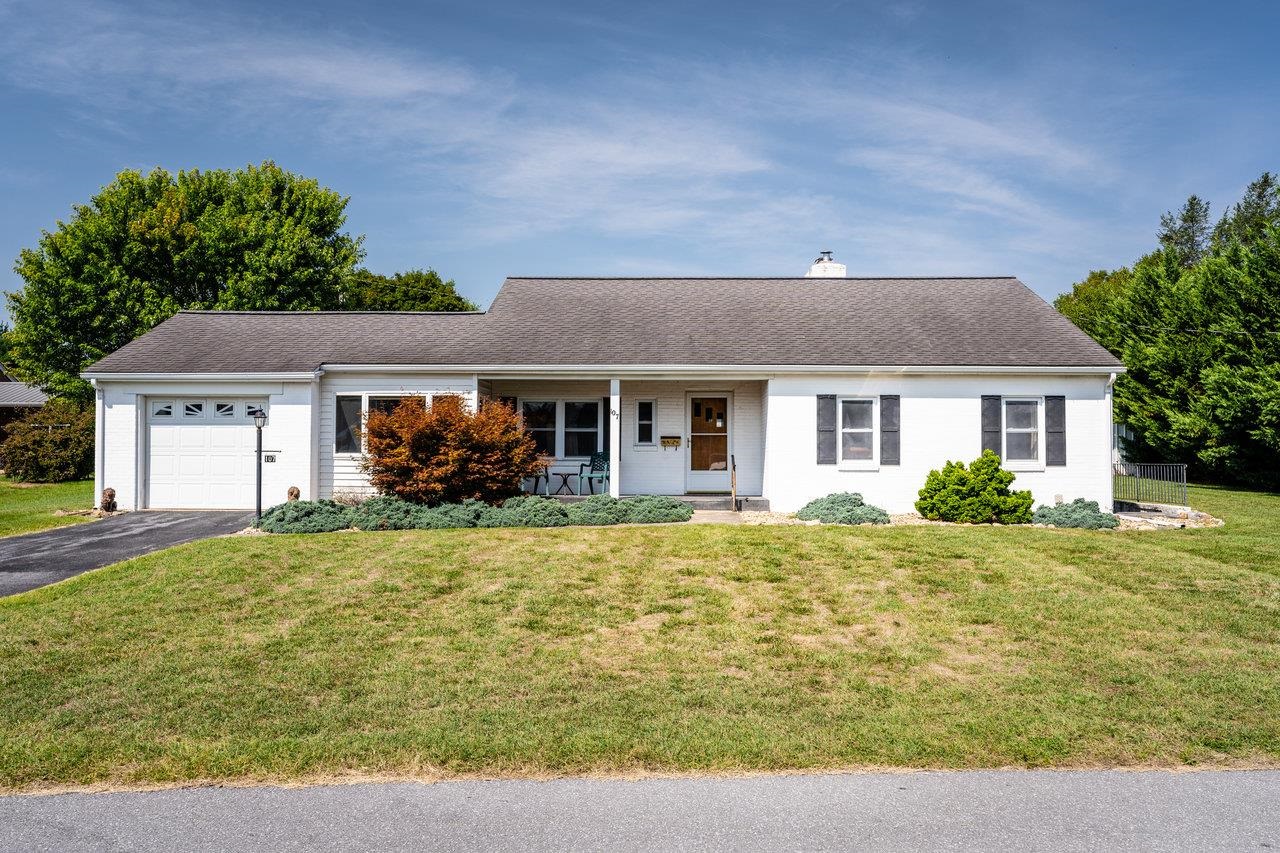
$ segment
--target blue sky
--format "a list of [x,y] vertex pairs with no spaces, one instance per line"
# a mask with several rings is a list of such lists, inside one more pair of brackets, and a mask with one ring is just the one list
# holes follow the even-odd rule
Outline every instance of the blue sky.
[[484,306],[507,274],[800,275],[819,249],[833,249],[854,275],[1015,274],[1048,298],[1095,268],[1122,266],[1152,246],[1159,215],[1195,192],[1212,200],[1215,216],[1263,169],[1280,170],[1279,3],[830,2],[826,3],[403,3],[31,3],[0,0],[0,287],[19,287],[11,260],[122,168],[236,167],[270,158],[350,196],[348,229],[366,235],[367,267],[382,272],[432,266]]

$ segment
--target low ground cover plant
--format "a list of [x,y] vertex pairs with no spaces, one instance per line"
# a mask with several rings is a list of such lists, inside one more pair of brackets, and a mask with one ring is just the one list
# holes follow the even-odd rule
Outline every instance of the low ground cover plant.
[[878,507],[866,504],[861,494],[857,493],[844,492],[829,495],[812,501],[799,510],[796,515],[800,520],[817,520],[823,523],[848,524],[887,524],[890,519],[886,511]]
[[487,506],[482,509],[475,525],[483,528],[501,527],[561,527],[570,525],[569,517],[564,504],[551,498],[534,495],[512,497],[498,506]]
[[349,529],[352,525],[352,509],[329,500],[307,501],[298,500],[281,504],[266,510],[255,526],[268,533],[321,533]]
[[1071,502],[1053,506],[1041,505],[1032,516],[1032,523],[1051,525],[1058,527],[1092,529],[1113,529],[1119,525],[1119,521],[1114,514],[1102,511],[1096,501],[1087,501],[1081,497]]
[[273,533],[318,533],[354,528],[365,531],[389,530],[522,527],[531,528],[614,525],[623,523],[642,524],[688,521],[692,514],[692,507],[677,499],[665,496],[636,496],[619,500],[607,495],[596,495],[582,502],[568,505],[547,497],[522,494],[495,506],[471,499],[460,503],[429,506],[390,496],[370,498],[353,507],[330,501],[295,501],[270,508],[257,525],[262,530]]
[[927,519],[974,524],[988,523],[1021,524],[1031,521],[1032,496],[1030,491],[1010,491],[1009,486],[1016,477],[1013,473],[1001,468],[999,456],[986,449],[981,456],[967,467],[962,462],[948,461],[941,470],[931,471],[915,505],[918,512]]

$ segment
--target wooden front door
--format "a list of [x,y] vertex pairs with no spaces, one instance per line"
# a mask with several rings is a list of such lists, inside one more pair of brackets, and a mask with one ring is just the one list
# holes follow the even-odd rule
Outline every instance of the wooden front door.
[[688,492],[711,492],[728,493],[730,489],[730,470],[732,455],[731,394],[691,394],[687,395],[688,448],[687,459],[686,488]]

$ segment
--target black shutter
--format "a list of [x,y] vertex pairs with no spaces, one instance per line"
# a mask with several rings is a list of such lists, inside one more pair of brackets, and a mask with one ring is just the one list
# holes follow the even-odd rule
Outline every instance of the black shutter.
[[981,447],[983,451],[990,449],[999,456],[1002,452],[1001,432],[1002,426],[1001,397],[996,395],[982,395],[981,400]]
[[611,449],[610,444],[612,415],[611,404],[611,397],[606,396],[602,399],[601,410],[603,418],[603,435],[602,452],[609,454]]
[[1046,462],[1050,466],[1066,466],[1065,407],[1065,396],[1045,396]]
[[900,465],[900,395],[880,395],[880,464],[885,465]]
[[837,460],[836,403],[836,395],[817,395],[817,464],[836,464]]

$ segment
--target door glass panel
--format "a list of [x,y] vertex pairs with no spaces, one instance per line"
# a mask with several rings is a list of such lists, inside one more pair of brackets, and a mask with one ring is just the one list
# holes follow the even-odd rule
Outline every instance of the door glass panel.
[[691,436],[690,448],[691,469],[695,471],[725,471],[728,467],[728,454],[727,435],[695,434]]
[[728,400],[724,397],[691,398],[690,405],[690,471],[728,471]]

